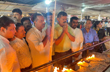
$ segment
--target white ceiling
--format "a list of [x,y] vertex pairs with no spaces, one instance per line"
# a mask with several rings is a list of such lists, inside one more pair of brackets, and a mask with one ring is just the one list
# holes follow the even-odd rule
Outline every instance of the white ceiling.
[[[57,13],[62,10],[65,10],[68,14],[75,15],[80,15],[81,13],[81,9],[83,8],[87,8],[83,13],[83,15],[87,15],[98,16],[100,13],[102,17],[103,16],[110,16],[110,0],[57,0],[57,4],[56,11]],[[24,14],[38,12],[38,11],[40,12],[44,12],[45,14],[46,10],[46,8],[47,6],[49,10],[49,11],[53,11],[54,3],[54,1],[48,6],[45,4],[45,2],[43,2],[33,5],[23,4],[8,2],[0,1],[0,14],[11,14],[11,11],[15,8],[20,8],[23,12]]]
[[[63,7],[68,14],[76,15],[80,15],[81,13],[81,9],[83,8],[87,8],[83,13],[83,15],[90,15],[97,16],[95,15],[99,16],[97,15],[101,14],[101,16],[110,16],[109,12],[110,14],[110,3],[109,5],[110,1],[110,0],[57,0],[57,4],[56,9],[57,13],[62,10]],[[44,2],[42,2],[38,4],[31,9],[36,10],[41,10],[41,8],[44,12],[46,10],[46,6]],[[54,2],[53,2],[49,5],[48,9],[49,7],[50,11],[52,11],[54,6]]]

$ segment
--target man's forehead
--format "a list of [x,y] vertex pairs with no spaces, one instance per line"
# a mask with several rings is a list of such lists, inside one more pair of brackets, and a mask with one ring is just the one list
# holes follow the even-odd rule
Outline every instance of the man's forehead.
[[48,15],[47,17],[52,17],[52,15]]
[[13,14],[19,14],[20,15],[18,12],[13,12]]
[[42,19],[43,21],[44,17],[42,16],[37,16],[36,20],[37,19]]
[[24,22],[31,22],[29,20],[25,20]]
[[15,27],[17,26],[13,23],[10,23],[8,27],[7,25],[7,29],[9,27]]
[[60,18],[67,18],[67,16],[62,16],[62,14]]
[[77,22],[78,20],[73,19],[72,21],[73,21]]
[[92,21],[88,20],[87,19],[86,23],[90,23]]
[[90,20],[86,20],[90,22],[92,21]]
[[60,15],[62,16],[59,17],[68,17],[66,16]]

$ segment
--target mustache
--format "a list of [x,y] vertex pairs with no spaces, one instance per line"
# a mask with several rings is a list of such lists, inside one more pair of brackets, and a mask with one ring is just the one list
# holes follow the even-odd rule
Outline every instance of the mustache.
[[16,18],[15,16],[14,18]]
[[68,23],[66,21],[62,23]]
[[27,28],[30,28],[32,26],[27,26]]

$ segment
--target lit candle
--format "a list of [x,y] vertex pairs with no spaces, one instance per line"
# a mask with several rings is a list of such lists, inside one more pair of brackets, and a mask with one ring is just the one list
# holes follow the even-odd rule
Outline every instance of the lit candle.
[[84,61],[80,61],[76,64],[81,65],[82,65],[86,62]]
[[65,69],[64,67],[62,71],[63,72],[67,71],[66,67]]
[[73,70],[71,69],[63,68],[62,72],[73,72]]
[[58,72],[59,68],[55,67],[53,72]]
[[82,68],[80,67],[84,65],[83,64],[87,62],[84,61],[80,61],[77,63],[80,68]]
[[86,58],[86,60],[90,60],[95,58],[95,57],[94,53],[93,55]]

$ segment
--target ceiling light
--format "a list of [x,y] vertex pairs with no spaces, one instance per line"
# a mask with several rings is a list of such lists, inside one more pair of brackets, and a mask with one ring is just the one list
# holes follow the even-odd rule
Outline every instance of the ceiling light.
[[82,7],[82,10],[80,11],[84,12],[86,8],[87,7]]
[[45,2],[46,4],[50,4],[51,2],[51,0],[46,0]]

